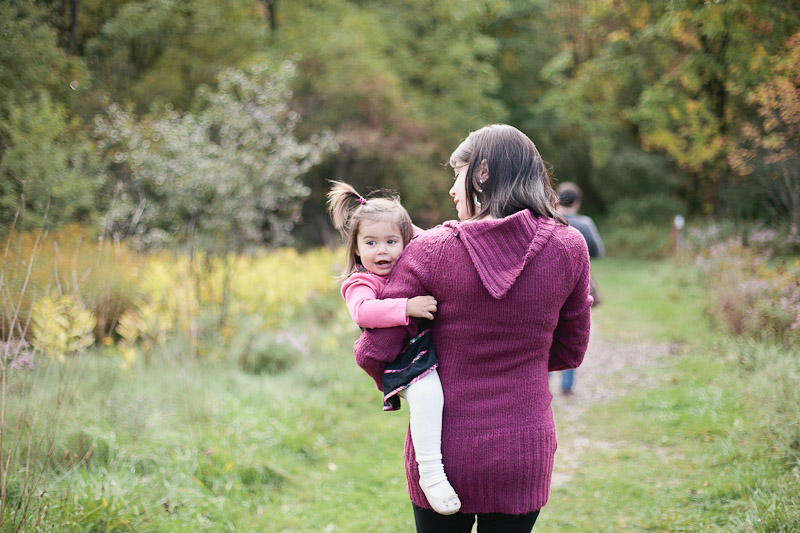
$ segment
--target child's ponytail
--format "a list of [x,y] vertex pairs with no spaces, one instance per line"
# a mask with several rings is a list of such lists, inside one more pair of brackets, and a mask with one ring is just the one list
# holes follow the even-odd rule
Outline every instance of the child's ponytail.
[[330,217],[334,227],[341,234],[343,238],[347,239],[351,228],[350,219],[353,213],[363,202],[363,198],[351,185],[338,181],[331,181],[332,185],[330,190],[327,194],[327,206]]

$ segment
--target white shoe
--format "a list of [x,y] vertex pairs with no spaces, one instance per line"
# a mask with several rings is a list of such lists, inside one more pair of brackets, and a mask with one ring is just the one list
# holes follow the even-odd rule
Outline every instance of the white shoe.
[[446,480],[441,483],[446,483],[451,492],[442,498],[438,498],[432,495],[429,491],[429,489],[422,479],[420,479],[420,486],[428,501],[435,512],[444,515],[449,515],[454,514],[460,510],[461,504],[460,499],[453,489]]

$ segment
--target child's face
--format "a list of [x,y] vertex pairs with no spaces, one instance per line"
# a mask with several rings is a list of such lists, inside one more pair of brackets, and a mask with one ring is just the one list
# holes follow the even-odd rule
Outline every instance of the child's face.
[[364,221],[360,224],[358,237],[356,254],[360,257],[362,265],[371,272],[380,275],[389,275],[404,247],[399,227],[387,220],[379,221]]

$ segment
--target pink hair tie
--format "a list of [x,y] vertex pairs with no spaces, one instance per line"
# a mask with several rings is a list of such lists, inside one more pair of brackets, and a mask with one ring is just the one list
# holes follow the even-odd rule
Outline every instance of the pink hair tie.
[[366,199],[360,196],[359,197],[359,201],[362,205],[366,204]]

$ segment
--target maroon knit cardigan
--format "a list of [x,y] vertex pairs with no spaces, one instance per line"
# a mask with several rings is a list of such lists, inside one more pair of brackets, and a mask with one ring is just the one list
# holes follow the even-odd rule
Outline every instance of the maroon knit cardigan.
[[[578,231],[549,218],[538,218],[526,210],[501,219],[443,224],[416,237],[403,252],[380,298],[411,297],[430,293],[439,301],[433,328],[433,338],[440,364],[438,369],[444,392],[442,448],[444,468],[462,503],[461,512],[522,514],[542,508],[548,500],[557,441],[548,382],[548,371],[579,367],[588,344],[590,324],[589,259],[586,242]],[[409,326],[366,330],[354,345],[356,362],[381,386],[383,367],[399,353],[406,338],[417,331],[414,319]],[[431,508],[418,485],[419,474],[408,433],[405,444],[405,465],[410,499],[420,507]]]

